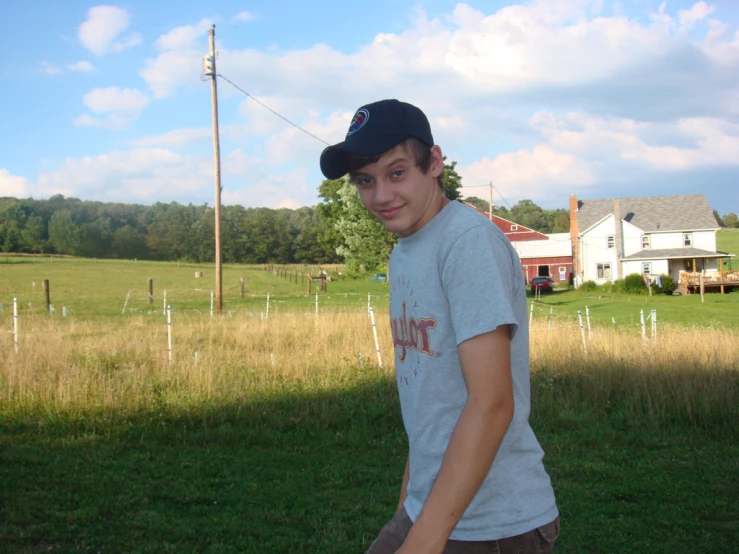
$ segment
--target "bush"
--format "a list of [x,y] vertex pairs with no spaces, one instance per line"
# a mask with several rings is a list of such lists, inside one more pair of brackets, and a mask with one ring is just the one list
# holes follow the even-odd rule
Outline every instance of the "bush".
[[612,282],[608,282],[603,284],[600,288],[604,293],[611,294],[616,293],[620,293],[624,292],[625,283],[623,279],[619,279]]
[[580,289],[581,290],[585,292],[593,292],[597,290],[599,288],[596,282],[592,280],[588,280],[590,281],[586,281],[581,284]]
[[623,292],[631,294],[642,294],[648,292],[648,288],[646,284],[642,275],[637,273],[634,273],[627,276],[624,280],[624,288]]
[[657,293],[671,294],[676,288],[672,276],[668,275],[660,275],[661,287],[655,284],[655,289]]

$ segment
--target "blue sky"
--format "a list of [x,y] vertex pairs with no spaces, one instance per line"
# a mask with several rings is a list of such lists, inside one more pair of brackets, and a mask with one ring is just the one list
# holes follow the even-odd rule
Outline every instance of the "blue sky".
[[[342,140],[354,110],[363,103],[393,97],[418,104],[429,116],[436,141],[463,175],[464,194],[487,198],[487,182],[494,181],[498,202],[529,198],[547,208],[566,207],[570,193],[582,198],[702,193],[721,214],[739,210],[739,3],[734,0],[653,2],[648,0],[535,0],[527,3],[375,0],[372,4],[337,1],[310,2],[145,2],[137,0],[110,4],[41,1],[4,3],[0,26],[6,45],[2,55],[0,99],[0,195],[42,198],[57,194],[101,201],[213,203],[213,163],[209,82],[201,80],[202,56],[208,52],[207,29],[215,22],[219,72],[272,108],[329,143]],[[219,90],[224,203],[248,206],[293,207],[315,204],[321,176],[317,161],[324,144],[290,126],[221,80]]]

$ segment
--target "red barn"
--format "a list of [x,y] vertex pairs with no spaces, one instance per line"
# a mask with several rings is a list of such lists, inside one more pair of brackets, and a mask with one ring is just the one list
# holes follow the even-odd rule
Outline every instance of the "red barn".
[[[572,272],[572,246],[570,233],[561,233],[548,235],[515,223],[500,217],[493,215],[492,220],[494,224],[500,228],[511,242],[519,256],[527,283],[536,276],[550,276],[555,283],[569,283]],[[468,206],[489,218],[489,214],[467,203]]]

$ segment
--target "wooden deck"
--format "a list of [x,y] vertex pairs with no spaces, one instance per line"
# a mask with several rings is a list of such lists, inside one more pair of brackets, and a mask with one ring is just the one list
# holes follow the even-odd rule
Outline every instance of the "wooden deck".
[[[725,293],[727,289],[730,291],[739,288],[739,271],[722,271],[715,275],[704,276],[703,283],[704,290],[716,289],[720,289],[721,294]],[[681,273],[680,279],[680,283],[689,294],[699,294],[701,285],[700,273],[686,273]]]

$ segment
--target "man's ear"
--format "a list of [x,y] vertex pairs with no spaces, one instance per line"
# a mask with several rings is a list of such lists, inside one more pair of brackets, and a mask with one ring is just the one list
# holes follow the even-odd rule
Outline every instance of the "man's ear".
[[431,155],[431,159],[430,172],[433,177],[438,177],[443,174],[444,169],[443,156],[442,152],[439,146],[435,145],[430,149]]

